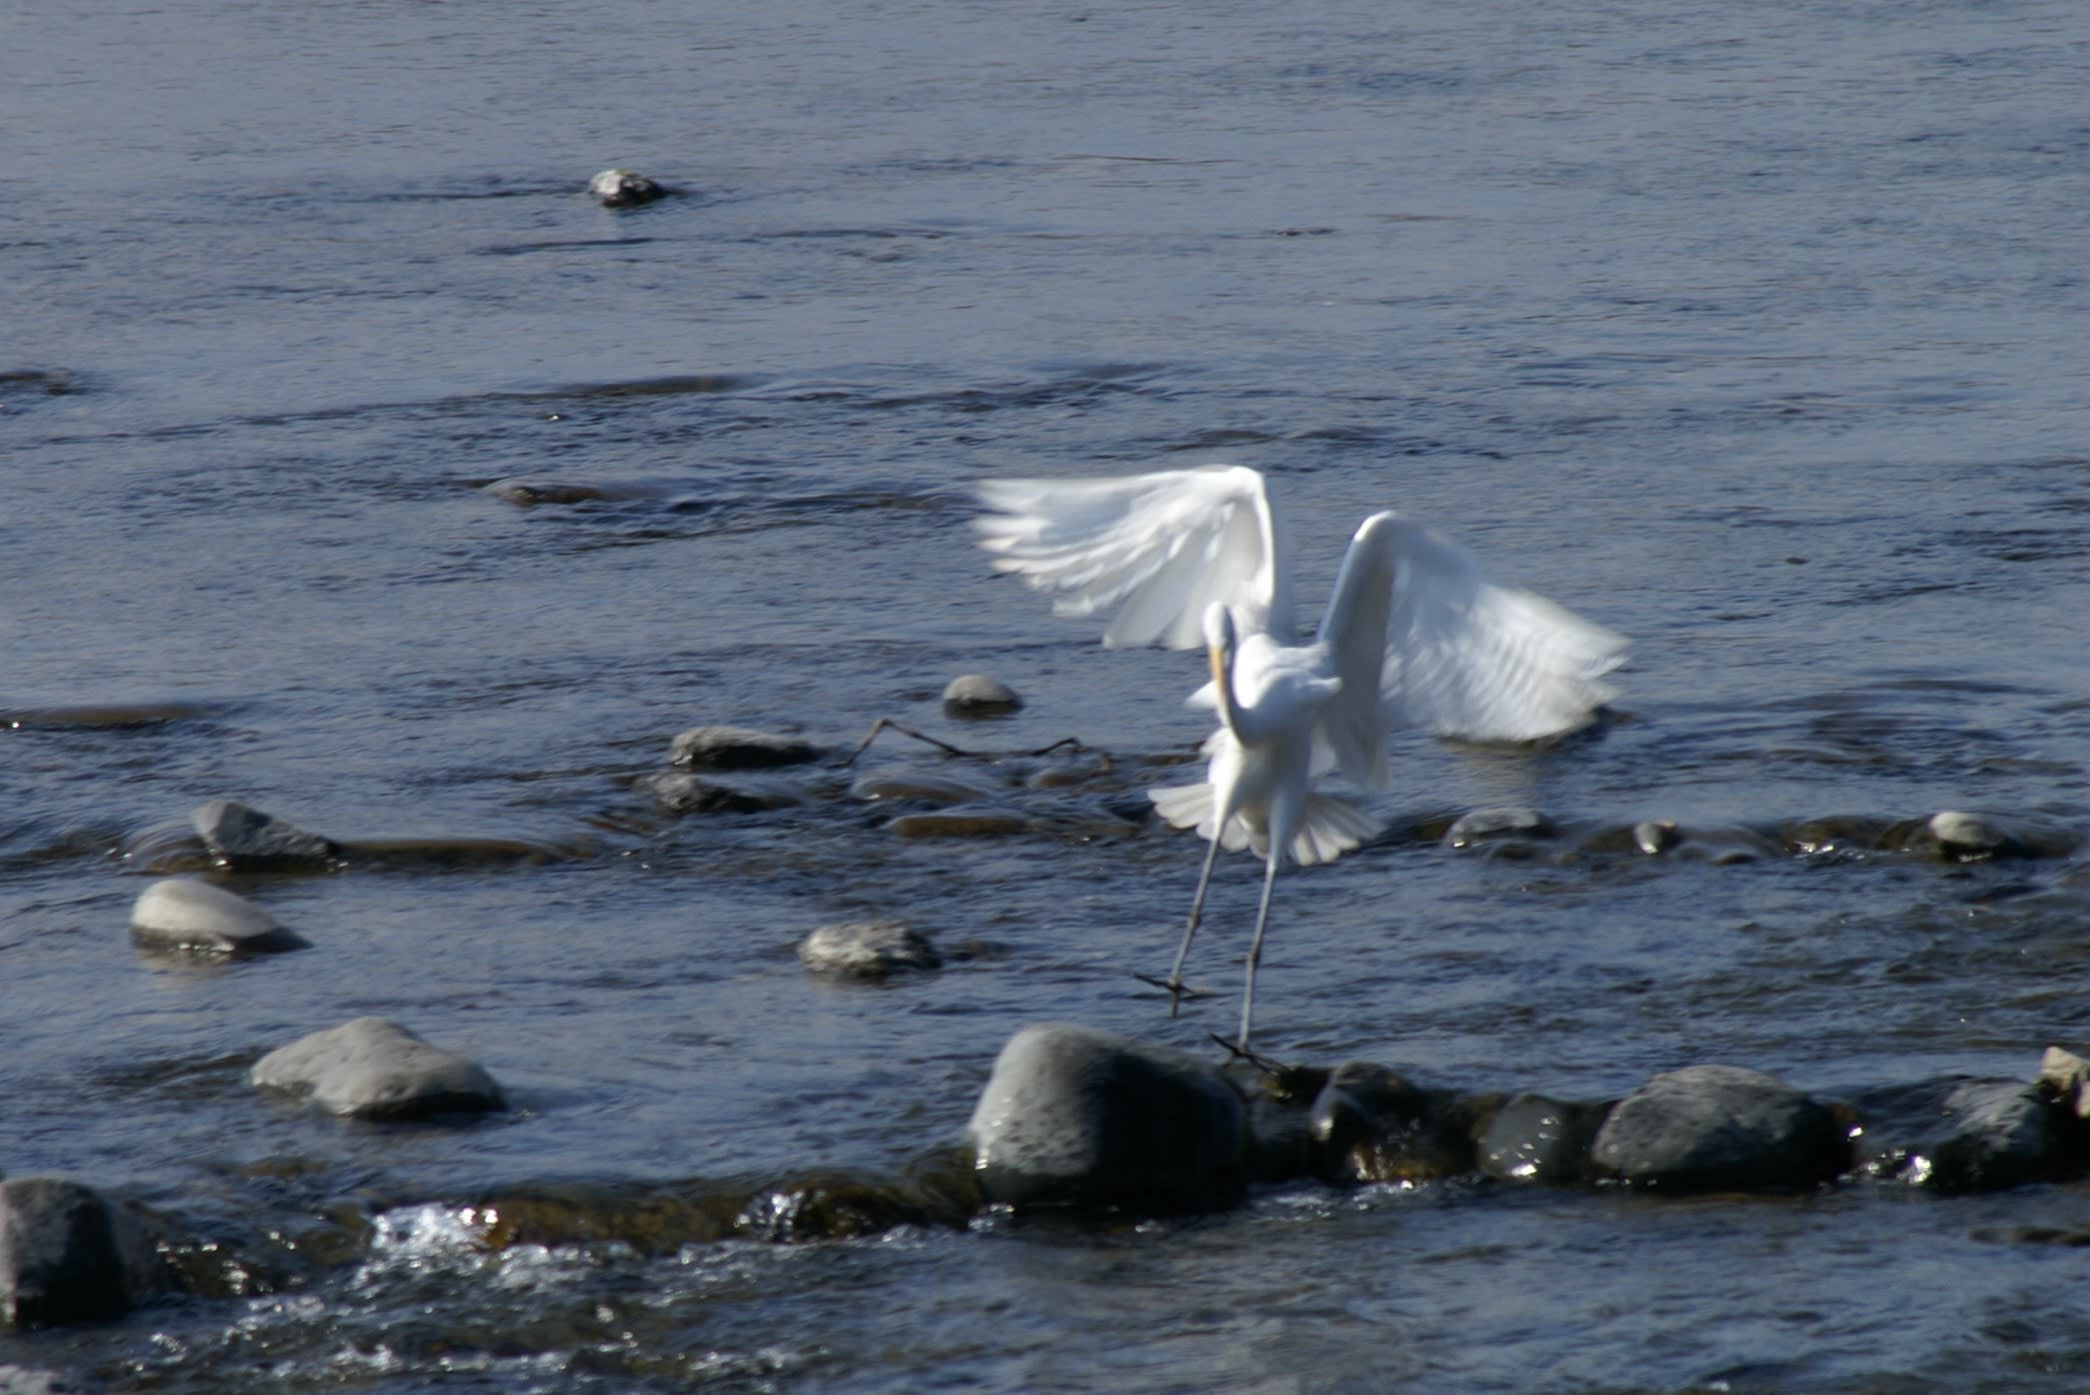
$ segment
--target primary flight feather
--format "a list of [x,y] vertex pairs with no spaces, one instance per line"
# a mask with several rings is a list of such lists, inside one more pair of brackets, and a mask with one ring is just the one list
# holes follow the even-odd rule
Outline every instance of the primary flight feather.
[[1163,818],[1211,840],[1168,988],[1174,1001],[1219,848],[1250,849],[1265,859],[1265,879],[1250,956],[1237,1050],[1248,1051],[1254,985],[1276,872],[1285,857],[1304,866],[1333,859],[1373,835],[1377,824],[1353,802],[1311,789],[1315,777],[1334,771],[1369,789],[1389,783],[1386,736],[1406,726],[1473,741],[1530,741],[1584,726],[1615,692],[1604,678],[1624,660],[1624,638],[1528,591],[1497,583],[1467,549],[1390,510],[1365,518],[1350,543],[1316,636],[1303,644],[1296,636],[1289,548],[1262,475],[1251,468],[1215,465],[1114,479],[988,481],[979,485],[978,537],[997,567],[1054,596],[1058,614],[1088,616],[1114,611],[1103,636],[1108,646],[1207,647],[1212,679],[1190,701],[1218,712],[1221,724],[1205,744],[1206,781],[1148,791]]

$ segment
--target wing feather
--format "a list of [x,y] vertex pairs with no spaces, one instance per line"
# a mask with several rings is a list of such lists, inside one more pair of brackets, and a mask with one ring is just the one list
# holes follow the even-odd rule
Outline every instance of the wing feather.
[[1217,465],[1116,479],[983,481],[975,488],[986,513],[974,526],[996,569],[1021,575],[1032,588],[1055,593],[1056,613],[1083,616],[1116,610],[1103,643],[1116,648],[1158,643],[1177,649],[1201,646],[1203,611],[1215,600],[1236,608],[1244,628],[1291,631],[1292,605],[1288,553],[1260,474],[1249,468]]
[[1585,726],[1616,690],[1603,678],[1624,661],[1627,640],[1534,593],[1496,582],[1472,552],[1420,524],[1390,512],[1367,518],[1354,539],[1323,623],[1322,641],[1329,646],[1344,689],[1323,709],[1323,739],[1349,777],[1384,784],[1384,735],[1399,726],[1422,726],[1446,736],[1483,741],[1529,741]]

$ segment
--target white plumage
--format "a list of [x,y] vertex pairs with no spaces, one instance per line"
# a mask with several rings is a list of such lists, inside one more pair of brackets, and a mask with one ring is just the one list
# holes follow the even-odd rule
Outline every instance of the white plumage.
[[1174,970],[1164,985],[1176,999],[1217,851],[1251,849],[1266,860],[1265,882],[1248,966],[1238,1050],[1247,1052],[1254,983],[1276,870],[1286,856],[1303,866],[1330,860],[1372,836],[1377,824],[1352,801],[1311,790],[1313,778],[1334,771],[1371,790],[1389,783],[1386,736],[1406,726],[1473,741],[1530,741],[1584,726],[1615,692],[1603,678],[1623,661],[1627,641],[1535,594],[1495,582],[1467,549],[1392,511],[1370,515],[1353,536],[1315,639],[1296,639],[1289,546],[1257,470],[1216,465],[1115,479],[987,481],[977,489],[987,513],[975,526],[996,567],[1054,595],[1056,612],[1080,617],[1116,610],[1103,635],[1108,646],[1208,647],[1213,679],[1190,699],[1219,713],[1220,725],[1206,744],[1207,780],[1149,792],[1162,818],[1211,840]]

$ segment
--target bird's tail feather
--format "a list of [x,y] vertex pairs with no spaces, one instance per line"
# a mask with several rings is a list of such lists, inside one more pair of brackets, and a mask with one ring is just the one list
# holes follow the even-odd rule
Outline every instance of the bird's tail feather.
[[[1378,833],[1378,823],[1363,807],[1338,795],[1308,794],[1300,826],[1287,850],[1292,860],[1302,866],[1331,861]],[[1176,828],[1194,828],[1203,839],[1214,838],[1215,799],[1209,782],[1191,785],[1159,787],[1146,791],[1162,818]],[[1250,849],[1258,856],[1268,856],[1268,828],[1253,826],[1238,813],[1228,819],[1218,839],[1227,851]]]

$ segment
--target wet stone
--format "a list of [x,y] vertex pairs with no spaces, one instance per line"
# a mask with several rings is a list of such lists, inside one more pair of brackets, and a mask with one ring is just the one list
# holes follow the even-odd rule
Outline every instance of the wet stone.
[[2000,815],[1954,811],[1942,811],[1912,825],[1898,825],[1887,837],[1888,845],[1929,854],[1948,861],[1965,862],[2023,858],[2055,858],[2068,856],[2082,844],[2080,836],[2069,830],[2031,820]]
[[938,775],[905,771],[878,771],[865,774],[850,786],[850,796],[863,801],[908,800],[944,804],[961,804],[984,800],[989,797],[986,791]]
[[801,803],[798,795],[785,790],[742,783],[728,783],[686,771],[668,771],[649,776],[640,782],[662,808],[675,814],[745,814],[767,812]]
[[167,879],[153,883],[135,901],[130,919],[134,941],[145,948],[235,956],[278,952],[305,947],[308,943],[259,907],[227,889],[194,879]]
[[1462,848],[1493,840],[1519,838],[1551,838],[1557,831],[1555,824],[1539,811],[1530,808],[1510,807],[1472,810],[1456,819],[1444,835],[1444,842],[1452,848]]
[[1598,1129],[1590,1153],[1595,1174],[1643,1187],[1680,1191],[1790,1189],[1828,1181],[1843,1171],[1846,1154],[1844,1129],[1833,1110],[1763,1072],[1708,1064],[1657,1075],[1614,1106]]
[[817,928],[798,945],[797,954],[806,967],[817,973],[841,978],[882,979],[896,973],[933,970],[941,966],[942,958],[927,938],[895,919],[830,924]]
[[1390,1068],[1366,1062],[1345,1062],[1334,1069],[1311,1106],[1310,1125],[1315,1145],[1315,1172],[1326,1180],[1345,1182],[1429,1181],[1471,1170],[1474,1151],[1466,1119],[1449,1093],[1424,1090]]
[[1481,1171],[1500,1180],[1560,1185],[1580,1182],[1588,1177],[1590,1149],[1606,1111],[1604,1106],[1560,1100],[1525,1092],[1508,1099],[1487,1122],[1478,1140],[1477,1159]]
[[334,1114],[372,1120],[408,1119],[448,1113],[505,1109],[505,1096],[493,1078],[476,1062],[429,1044],[403,1026],[379,1017],[363,1017],[329,1030],[318,1032],[269,1053],[254,1065],[249,1078],[256,1087],[309,1094],[314,1103]]
[[340,857],[341,849],[331,840],[308,831],[275,816],[232,800],[218,799],[200,806],[192,815],[192,822],[214,860],[224,865],[243,869],[262,870],[318,869],[332,866]]
[[543,479],[509,478],[492,482],[482,487],[489,495],[520,507],[533,507],[541,505],[570,505],[609,498],[610,492],[599,486],[577,482]]
[[968,1133],[983,1194],[988,1201],[1020,1205],[1057,1204],[1173,1212],[1213,1209],[1238,1202],[1248,1181],[1250,1140],[1243,1098],[1216,1066],[1162,1047],[1076,1024],[1052,1023],[1025,1027],[1004,1046],[974,1110]]
[[118,1317],[162,1288],[165,1279],[150,1245],[125,1210],[85,1185],[58,1177],[30,1177],[0,1183],[0,1317],[17,1328],[101,1320]]
[[649,177],[624,168],[610,168],[599,172],[590,179],[588,193],[606,207],[618,208],[636,206],[666,197],[668,190]]
[[942,703],[946,713],[954,716],[979,717],[1002,715],[1020,710],[1025,704],[1015,691],[999,680],[984,674],[966,674],[953,679],[942,692]]
[[1032,821],[1023,814],[989,808],[962,808],[902,815],[889,820],[884,826],[886,830],[906,838],[969,838],[1006,836],[1026,833],[1032,830]]
[[2079,1130],[2043,1084],[2004,1080],[1945,1079],[1868,1092],[1854,1101],[1861,1121],[1859,1172],[1952,1194],[1991,1191],[2064,1176],[2080,1170],[2086,1161]]
[[675,766],[704,769],[754,769],[786,766],[816,761],[824,754],[818,746],[797,738],[730,725],[713,725],[693,728],[676,735],[671,744],[670,759]]

